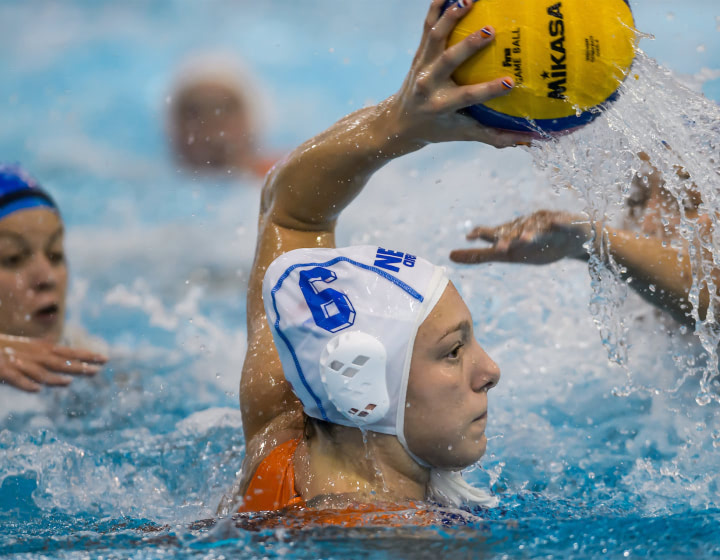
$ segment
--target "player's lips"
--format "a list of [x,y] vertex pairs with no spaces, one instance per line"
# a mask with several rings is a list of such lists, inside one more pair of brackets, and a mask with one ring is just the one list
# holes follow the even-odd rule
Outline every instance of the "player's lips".
[[59,314],[60,308],[58,304],[54,302],[52,302],[36,309],[31,315],[33,321],[45,325],[53,325],[59,318]]
[[473,423],[477,422],[486,421],[487,419],[487,411],[486,411],[472,420]]

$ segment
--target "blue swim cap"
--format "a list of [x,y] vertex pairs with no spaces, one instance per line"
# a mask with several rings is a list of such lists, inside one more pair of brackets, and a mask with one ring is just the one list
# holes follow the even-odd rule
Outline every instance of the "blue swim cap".
[[38,207],[45,207],[59,213],[57,205],[48,193],[44,191],[34,179],[18,165],[10,165],[0,164],[0,220],[17,211]]

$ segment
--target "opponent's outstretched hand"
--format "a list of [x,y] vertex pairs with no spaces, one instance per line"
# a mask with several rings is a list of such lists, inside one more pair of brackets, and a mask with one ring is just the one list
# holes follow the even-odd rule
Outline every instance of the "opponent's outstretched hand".
[[57,345],[38,339],[0,335],[0,384],[8,384],[28,392],[35,392],[41,389],[42,385],[64,386],[70,384],[73,378],[62,374],[79,375],[95,375],[107,360],[105,356],[82,349],[71,348]]
[[472,6],[472,0],[461,0],[443,13],[441,8],[445,0],[433,0],[425,22],[422,38],[409,72],[399,92],[390,100],[395,103],[390,118],[395,120],[395,128],[399,133],[422,143],[465,140],[482,142],[498,147],[505,147],[528,143],[530,138],[527,134],[499,130],[484,126],[457,111],[508,93],[515,86],[511,76],[500,77],[489,82],[462,86],[453,82],[452,73],[466,60],[490,44],[494,39],[494,30],[490,25],[472,34],[453,46],[447,47],[448,37],[459,20],[469,12]]
[[512,221],[496,227],[478,226],[467,235],[468,240],[481,239],[493,243],[490,247],[474,249],[461,249],[453,250],[450,255],[451,260],[459,263],[472,264],[490,262],[507,262],[531,264],[548,264],[564,258],[581,258],[587,254],[584,244],[592,237],[592,227],[586,218],[564,212],[541,210],[528,216],[524,216]]

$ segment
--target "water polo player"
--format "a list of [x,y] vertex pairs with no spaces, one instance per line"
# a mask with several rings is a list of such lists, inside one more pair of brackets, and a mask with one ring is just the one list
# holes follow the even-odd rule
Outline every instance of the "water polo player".
[[461,108],[502,95],[514,85],[510,77],[470,86],[457,86],[450,77],[458,65],[491,42],[494,31],[489,27],[446,49],[448,33],[472,5],[468,1],[441,14],[442,0],[432,1],[421,42],[409,72],[399,92],[379,104],[354,112],[294,151],[271,171],[263,191],[255,260],[247,296],[248,346],[240,390],[246,451],[239,491],[241,512],[275,510],[292,505],[340,508],[354,504],[395,504],[430,499],[449,504],[494,502],[490,496],[463,483],[455,472],[478,461],[486,447],[487,393],[499,380],[500,370],[474,339],[471,313],[441,268],[392,246],[335,248],[334,231],[338,215],[357,196],[373,173],[391,160],[435,142],[463,140],[484,142],[502,148],[525,140],[522,134],[492,130],[457,112]]
[[39,185],[17,166],[0,166],[0,383],[8,384],[27,391],[37,391],[44,385],[68,385],[72,378],[62,374],[94,374],[106,358],[91,352],[57,345],[63,335],[67,281],[67,269],[63,246],[63,224],[56,203]]
[[263,176],[273,164],[275,158],[264,153],[260,146],[261,126],[259,100],[261,96],[256,92],[248,72],[242,69],[239,61],[219,54],[196,55],[185,63],[179,73],[170,96],[168,119],[168,130],[174,154],[177,160],[189,169],[206,173],[238,171]]

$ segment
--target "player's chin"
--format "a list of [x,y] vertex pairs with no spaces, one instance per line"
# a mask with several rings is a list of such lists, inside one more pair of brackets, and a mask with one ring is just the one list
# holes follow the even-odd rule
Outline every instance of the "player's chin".
[[474,463],[481,458],[485,454],[487,447],[487,437],[483,434],[480,438],[475,441],[475,446],[476,450],[475,454],[476,456]]
[[466,468],[478,462],[485,454],[487,446],[487,437],[483,434],[482,436],[468,437],[463,444],[452,457],[452,464],[446,466],[446,468],[459,469]]

